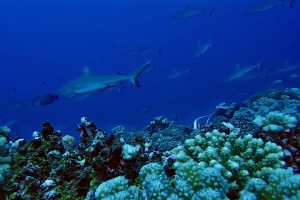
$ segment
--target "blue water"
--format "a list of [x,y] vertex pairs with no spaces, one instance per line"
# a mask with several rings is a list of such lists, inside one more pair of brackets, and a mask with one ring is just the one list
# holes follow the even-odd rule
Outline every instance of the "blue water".
[[[77,125],[83,115],[94,121],[98,127],[108,132],[117,125],[123,125],[128,129],[143,129],[154,117],[163,115],[170,119],[179,118],[175,123],[190,125],[196,117],[207,114],[222,101],[229,104],[234,101],[240,103],[256,93],[278,88],[291,87],[299,87],[300,80],[287,78],[292,74],[300,74],[300,68],[291,71],[279,73],[271,73],[273,69],[283,66],[286,60],[294,64],[300,65],[300,3],[296,1],[293,9],[283,6],[253,15],[245,16],[241,14],[262,1],[238,1],[196,0],[182,1],[160,0],[118,0],[108,1],[50,0],[46,1],[24,0],[15,1],[3,0],[0,3],[0,26],[1,112],[0,125],[9,125],[12,131],[11,139],[16,135],[30,140],[33,131],[41,129],[43,120],[49,120],[56,129],[60,129],[62,133],[78,137]],[[37,96],[47,93],[55,94],[55,91],[68,82],[80,76],[84,65],[89,66],[92,75],[107,75],[119,73],[128,74],[148,60],[152,60],[151,67],[139,77],[141,87],[137,88],[128,81],[124,83],[126,87],[121,95],[116,89],[96,93],[83,100],[76,101],[64,96],[50,105],[33,107],[29,106],[5,110],[6,106],[33,99]],[[224,81],[226,76],[231,73],[237,63],[243,66],[255,64],[265,57],[269,57],[264,64],[264,69],[257,72],[265,75],[258,78],[228,82]],[[175,20],[171,17],[188,6],[197,9],[216,9],[211,18],[207,15]],[[213,45],[205,53],[196,58],[191,57],[197,46],[210,41]],[[193,71],[173,79],[166,79],[175,70],[185,70],[192,67]],[[145,56],[129,53],[140,48],[157,49]],[[273,86],[272,82],[277,79],[286,80],[281,84]],[[150,111],[144,113],[145,108]]]

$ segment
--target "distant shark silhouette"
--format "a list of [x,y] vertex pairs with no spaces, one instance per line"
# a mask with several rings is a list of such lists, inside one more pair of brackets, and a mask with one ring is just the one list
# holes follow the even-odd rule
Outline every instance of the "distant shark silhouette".
[[225,79],[226,82],[228,82],[240,79],[244,77],[251,71],[257,68],[263,69],[263,63],[266,61],[267,57],[266,57],[258,63],[256,64],[243,67],[240,67],[237,63],[236,67],[233,72],[228,75]]
[[78,78],[69,82],[63,86],[58,90],[57,89],[57,94],[60,95],[68,96],[72,98],[81,99],[85,98],[91,94],[94,93],[108,89],[116,86],[121,82],[126,80],[130,80],[135,86],[140,87],[140,82],[139,84],[138,78],[145,69],[150,65],[151,61],[151,60],[142,65],[130,74],[128,75],[105,75],[91,76],[89,70],[89,69],[86,65],[83,69],[82,75]]
[[281,0],[279,1],[270,1],[272,2],[265,1],[243,13],[243,15],[250,15],[264,12],[278,7],[288,6],[289,8],[293,8],[293,4],[294,4],[296,0]]
[[217,9],[196,9],[189,6],[186,6],[184,9],[176,13],[172,18],[175,19],[183,19],[207,15],[207,16],[212,17],[213,12]]

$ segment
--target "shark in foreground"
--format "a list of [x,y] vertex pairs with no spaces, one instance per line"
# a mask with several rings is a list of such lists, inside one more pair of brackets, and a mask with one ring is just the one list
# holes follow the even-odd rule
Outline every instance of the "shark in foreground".
[[63,86],[58,90],[57,89],[57,94],[60,95],[68,96],[72,98],[82,99],[90,95],[90,94],[109,89],[116,86],[120,83],[126,80],[130,80],[135,86],[140,87],[140,82],[139,84],[138,78],[145,69],[150,65],[151,61],[151,60],[142,65],[130,74],[128,75],[105,75],[91,76],[89,70],[89,69],[86,65],[83,69],[82,75],[78,78],[74,80],[71,81]]
[[241,67],[237,64],[235,69],[234,69],[232,73],[229,74],[225,80],[227,82],[228,82],[241,79],[245,77],[247,75],[253,70],[256,68],[263,69],[263,64],[267,58],[267,57],[256,64],[243,67]]

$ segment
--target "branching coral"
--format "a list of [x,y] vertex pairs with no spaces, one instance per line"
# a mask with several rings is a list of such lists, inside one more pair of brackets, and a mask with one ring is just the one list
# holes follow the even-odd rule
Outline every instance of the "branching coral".
[[[264,143],[261,139],[254,139],[251,135],[247,135],[243,138],[237,138],[238,132],[231,132],[229,135],[215,131],[206,133],[203,137],[198,135],[193,139],[186,140],[186,146],[176,148],[172,151],[177,157],[176,166],[179,166],[190,160],[196,161],[200,166],[216,168],[220,170],[223,176],[227,179],[230,184],[230,193],[226,195],[233,197],[233,195],[237,196],[238,192],[244,188],[252,178],[261,178],[265,180],[270,178],[271,173],[265,173],[265,169],[282,169],[279,173],[287,173],[282,167],[286,164],[281,159],[283,156],[282,148],[273,143],[269,142]],[[273,192],[278,191],[274,189]],[[283,192],[282,195],[286,195]]]
[[300,194],[299,190],[300,180],[299,175],[294,175],[291,169],[283,169],[284,163],[281,159],[283,155],[282,148],[271,142],[264,143],[261,139],[255,139],[251,135],[247,135],[243,138],[237,138],[238,132],[232,132],[228,135],[215,130],[207,133],[203,136],[198,135],[193,139],[187,139],[184,146],[180,146],[170,151],[176,156],[177,160],[173,165],[175,169],[175,175],[168,179],[163,166],[157,163],[151,163],[141,168],[139,175],[140,182],[142,187],[129,186],[128,182],[122,178],[115,179],[101,184],[97,190],[99,194],[107,194],[104,199],[116,199],[117,195],[105,192],[108,184],[113,188],[117,188],[120,179],[123,183],[121,189],[117,190],[116,194],[123,194],[123,197],[131,197],[132,190],[141,195],[136,199],[212,199],[235,199],[239,198],[244,199],[251,197],[250,199],[258,199],[256,198],[269,199],[275,197],[280,199],[285,198],[299,198]]
[[189,161],[177,167],[176,174],[172,180],[169,180],[165,174],[163,166],[157,163],[151,163],[143,166],[139,174],[141,182],[141,188],[134,186],[129,186],[128,180],[121,176],[100,184],[95,193],[96,200],[102,199],[110,200],[115,199],[164,199],[168,200],[187,199],[225,199],[228,188],[228,181],[223,177],[218,169],[214,168],[203,168],[193,161]]

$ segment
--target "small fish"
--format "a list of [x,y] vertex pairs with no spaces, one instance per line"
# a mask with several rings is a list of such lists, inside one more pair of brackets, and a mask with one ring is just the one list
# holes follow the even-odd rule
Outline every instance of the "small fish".
[[214,113],[215,115],[215,112],[213,112],[207,115],[201,116],[195,119],[193,123],[193,129],[197,130],[195,129],[199,129],[201,128],[200,119],[205,118],[207,118],[205,125],[206,126],[208,125],[210,118]]
[[211,41],[208,43],[199,45],[195,52],[194,51],[193,56],[194,58],[199,56],[205,53],[208,49],[209,48],[210,48],[212,44],[211,45]]
[[195,17],[202,16],[206,16],[204,15],[211,17],[212,17],[213,12],[217,9],[196,9],[189,7],[191,6],[186,6],[184,9],[176,13],[172,18],[175,19],[182,19]]
[[272,83],[275,87],[275,85],[279,85],[283,83],[285,81],[281,79],[279,79],[272,82],[274,83]]
[[191,72],[193,68],[192,66],[191,68],[190,68],[186,70],[177,71],[173,71],[167,78],[168,79],[174,79],[179,77],[185,74],[190,73],[191,73]]
[[291,0],[287,1],[283,0],[279,0],[275,1],[264,1],[260,4],[254,7],[243,13],[243,15],[251,15],[259,13],[265,12],[272,9],[285,6],[286,4],[289,8],[293,8],[293,4],[295,1],[296,0]]
[[48,94],[43,94],[43,95],[35,97],[32,101],[32,106],[48,105],[52,103],[57,100],[58,100],[58,95]]
[[142,112],[144,114],[148,113],[150,110],[151,109],[147,107],[143,109]]
[[227,106],[225,102],[222,102],[215,107],[217,109],[228,109],[229,108],[228,104]]

